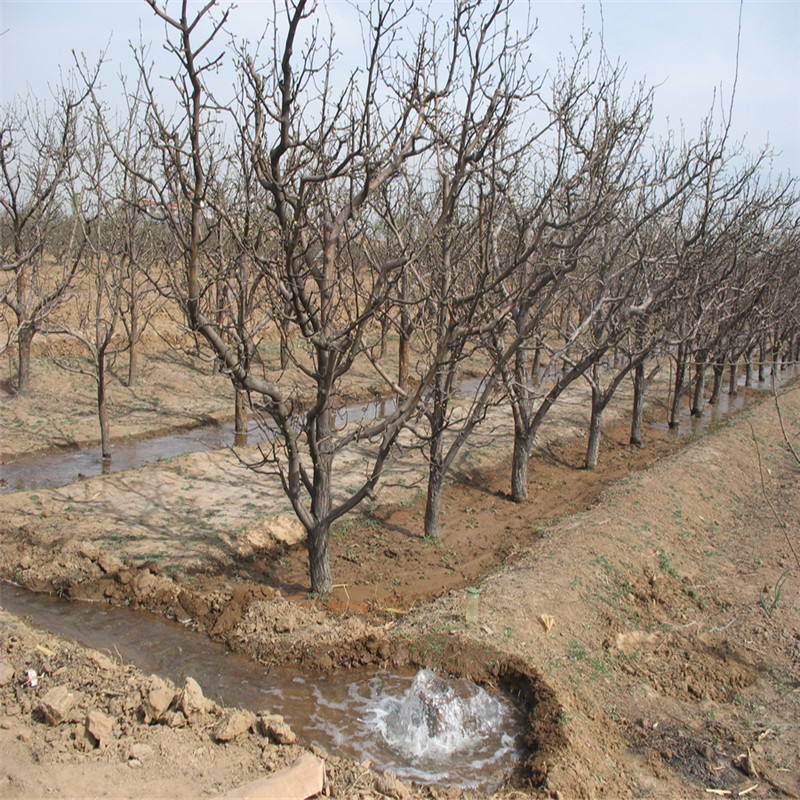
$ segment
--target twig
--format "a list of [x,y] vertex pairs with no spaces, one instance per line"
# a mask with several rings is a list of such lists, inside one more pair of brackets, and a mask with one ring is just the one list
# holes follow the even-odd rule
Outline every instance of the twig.
[[332,589],[343,588],[347,599],[347,604],[342,614],[342,618],[346,615],[350,605],[350,598],[349,593],[347,588],[347,584],[333,584]]
[[721,632],[727,630],[736,620],[737,622],[738,617],[734,617],[730,622],[723,626],[715,626],[710,628],[708,631],[712,633],[717,632]]

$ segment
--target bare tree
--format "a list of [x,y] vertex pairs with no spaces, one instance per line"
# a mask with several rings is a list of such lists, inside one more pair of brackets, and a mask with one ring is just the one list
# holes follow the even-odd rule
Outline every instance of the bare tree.
[[[177,16],[147,0],[175,37],[168,46],[180,65],[171,82],[179,96],[179,111],[169,116],[157,105],[153,83],[148,77],[149,123],[162,152],[162,205],[175,198],[182,212],[169,222],[184,255],[187,316],[193,329],[205,338],[238,385],[256,398],[277,434],[265,448],[262,467],[278,474],[296,514],[306,528],[312,591],[329,592],[332,585],[328,547],[328,526],[374,490],[396,438],[428,389],[447,348],[444,343],[414,390],[403,392],[376,362],[376,375],[401,395],[394,412],[383,419],[338,431],[333,424],[342,382],[357,357],[368,352],[368,336],[396,298],[404,268],[415,261],[427,241],[410,241],[401,230],[379,245],[365,235],[373,229],[373,214],[386,191],[415,161],[419,165],[437,142],[434,108],[465,85],[459,67],[475,55],[483,20],[499,12],[457,3],[447,31],[441,33],[435,21],[421,18],[417,35],[401,44],[405,15],[391,4],[359,9],[364,45],[363,67],[344,76],[336,70],[336,52],[319,36],[314,5],[301,1],[287,5],[287,16],[269,54],[241,52],[239,61],[244,78],[236,128],[263,192],[272,234],[258,248],[251,243],[251,258],[263,275],[270,315],[284,317],[288,355],[314,388],[309,403],[300,404],[296,388],[275,380],[257,365],[243,363],[234,341],[218,323],[210,304],[210,274],[205,268],[217,222],[205,210],[214,207],[213,189],[220,150],[217,115],[235,112],[231,104],[217,103],[205,88],[206,77],[219,65],[222,53],[214,50],[228,12],[212,22],[213,1],[190,18],[186,1]],[[369,454],[361,485],[339,495],[334,490],[335,463],[342,451],[359,443]],[[436,237],[448,215],[442,211],[427,231],[428,241]],[[306,46],[299,47],[300,29],[311,26]]]
[[130,278],[130,220],[126,203],[127,178],[108,146],[105,126],[98,115],[81,127],[81,143],[76,155],[79,166],[73,179],[82,189],[74,194],[79,201],[74,210],[74,218],[80,221],[85,248],[77,273],[74,289],[69,296],[69,313],[64,321],[51,320],[43,329],[49,340],[55,336],[67,336],[81,343],[89,355],[90,367],[83,367],[80,362],[53,355],[55,361],[64,369],[89,375],[96,385],[97,408],[104,471],[110,467],[111,457],[110,423],[107,390],[109,369],[115,356],[130,346],[130,339],[120,339],[117,332],[126,302],[125,288]]
[[18,371],[17,394],[24,397],[30,393],[32,341],[44,322],[61,300],[77,270],[83,246],[81,225],[76,217],[71,217],[70,179],[78,144],[77,129],[86,92],[79,92],[68,82],[56,93],[52,109],[30,98],[5,105],[0,137],[0,164],[2,187],[0,206],[3,211],[0,262],[0,298],[14,316],[7,343],[16,342]]

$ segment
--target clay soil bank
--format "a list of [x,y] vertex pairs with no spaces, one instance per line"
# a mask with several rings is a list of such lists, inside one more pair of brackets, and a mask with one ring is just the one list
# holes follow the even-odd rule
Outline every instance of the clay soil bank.
[[[300,668],[330,670],[358,664],[423,664],[513,689],[531,702],[528,763],[498,796],[625,797],[728,796],[800,796],[800,570],[795,557],[800,526],[800,471],[787,454],[773,400],[768,397],[694,437],[679,439],[653,429],[643,449],[627,447],[622,402],[609,426],[597,472],[581,471],[583,403],[578,395],[564,401],[531,464],[531,502],[517,506],[506,498],[507,471],[497,464],[505,455],[490,446],[503,424],[500,419],[462,462],[446,497],[442,542],[424,542],[419,533],[418,465],[410,465],[375,505],[336,529],[333,541],[335,590],[331,600],[308,598],[304,554],[288,515],[268,486],[242,492],[238,461],[227,454],[196,454],[171,463],[80,482],[62,489],[5,495],[0,510],[0,570],[6,579],[71,596],[142,606],[185,620],[265,663],[296,661]],[[304,744],[281,744],[253,727],[226,744],[214,740],[215,711],[204,725],[152,723],[141,710],[148,676],[58,639],[4,613],[0,796],[209,797],[286,765]],[[362,765],[325,754],[329,793],[338,797],[459,796],[457,789],[398,785]],[[79,695],[72,716],[56,725],[42,717],[42,698],[57,685]],[[786,388],[779,397],[786,429],[796,442],[800,424],[800,389]],[[84,733],[89,710],[112,719],[113,741],[106,744]],[[481,586],[481,622],[468,626],[463,619],[464,586]],[[42,678],[31,687],[29,668]]]

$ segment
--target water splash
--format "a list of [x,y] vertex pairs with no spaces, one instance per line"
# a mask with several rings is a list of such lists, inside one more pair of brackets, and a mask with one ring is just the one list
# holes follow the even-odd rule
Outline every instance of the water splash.
[[[504,769],[519,756],[518,732],[521,728],[521,712],[505,697],[491,695],[476,685],[464,680],[447,680],[426,668],[417,674],[404,696],[382,696],[365,721],[374,723],[385,743],[400,759],[402,766],[396,769],[398,775],[430,783],[445,782],[459,783],[463,787],[487,786],[486,776],[496,767],[496,784],[502,780]],[[475,781],[476,774],[484,775],[483,780]]]

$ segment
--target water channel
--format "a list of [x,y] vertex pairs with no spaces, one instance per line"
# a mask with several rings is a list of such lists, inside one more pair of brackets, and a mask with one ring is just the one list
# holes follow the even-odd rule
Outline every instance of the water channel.
[[467,681],[446,681],[428,670],[398,669],[391,671],[364,668],[326,673],[301,674],[295,667],[264,667],[172,621],[143,612],[80,601],[66,601],[0,582],[0,605],[15,615],[28,618],[41,627],[92,648],[114,654],[148,674],[155,673],[182,686],[186,676],[195,678],[209,697],[229,707],[242,707],[257,712],[266,710],[283,715],[305,746],[314,744],[336,755],[371,760],[379,770],[390,769],[403,779],[429,784],[450,784],[490,790],[498,787],[521,759],[520,738],[526,716],[517,704],[503,695],[490,694]]
[[[104,468],[99,447],[22,455],[11,461],[0,463],[0,494],[64,486],[83,478],[102,474]],[[162,436],[119,442],[112,445],[112,460],[104,469],[115,472],[139,468],[148,464],[197,451],[210,451],[232,446],[235,439],[234,422],[197,427]],[[725,391],[714,406],[706,404],[703,417],[692,417],[686,409],[682,413],[678,428],[674,431],[677,435],[698,434],[710,422],[746,406],[748,397],[741,393],[732,397]],[[395,399],[386,398],[346,405],[336,411],[335,426],[340,427],[353,423],[381,418],[395,410]],[[246,440],[251,444],[262,442],[270,435],[270,428],[251,419]],[[459,389],[463,396],[474,396],[481,386],[477,379],[465,379]],[[779,387],[797,376],[798,368],[793,365],[779,373]],[[761,383],[755,382],[752,388],[762,392],[771,391],[771,372],[768,367],[766,380]],[[656,422],[653,427],[667,430],[666,422]],[[744,376],[740,376],[739,385],[744,386]]]
[[[166,435],[115,443],[111,445],[112,456],[110,464],[104,467],[99,446],[82,449],[61,450],[49,453],[37,453],[22,455],[11,461],[0,463],[0,493],[51,488],[68,485],[82,478],[100,475],[105,471],[116,472],[139,468],[151,463],[194,452],[219,450],[233,445],[235,440],[234,422],[229,422],[216,425],[206,425]],[[346,406],[336,411],[335,424],[338,428],[354,422],[380,418],[396,408],[392,399],[380,399]],[[250,420],[246,440],[253,445],[265,440],[269,434],[269,426],[260,426],[256,420]]]

